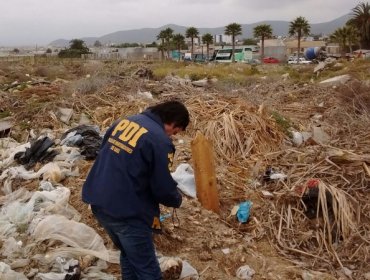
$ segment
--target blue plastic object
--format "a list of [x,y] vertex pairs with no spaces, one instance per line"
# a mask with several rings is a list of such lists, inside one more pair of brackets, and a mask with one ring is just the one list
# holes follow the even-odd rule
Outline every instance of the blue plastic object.
[[246,223],[248,219],[250,214],[250,210],[252,206],[252,202],[250,201],[246,201],[239,204],[239,208],[237,212],[237,217],[239,222],[244,223]]
[[166,218],[171,217],[171,214],[164,214],[166,215],[161,215],[160,218],[160,222],[163,222]]

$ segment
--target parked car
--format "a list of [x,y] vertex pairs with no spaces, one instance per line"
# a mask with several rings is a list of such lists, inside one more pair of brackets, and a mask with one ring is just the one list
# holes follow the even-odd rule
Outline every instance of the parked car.
[[[288,59],[288,64],[298,64],[298,58],[296,57],[292,57]],[[309,60],[307,60],[304,58],[299,58],[299,64],[310,64],[313,62]]]
[[280,63],[280,62],[277,58],[271,57],[266,57],[264,58],[263,59],[263,63]]

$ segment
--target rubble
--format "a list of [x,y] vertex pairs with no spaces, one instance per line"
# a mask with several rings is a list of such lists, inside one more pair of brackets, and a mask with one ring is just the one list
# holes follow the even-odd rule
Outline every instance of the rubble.
[[[213,81],[211,86],[195,86],[189,78],[170,75],[159,81],[150,80],[155,71],[141,65],[111,65],[107,63],[113,81],[94,92],[68,91],[73,79],[85,78],[88,73],[74,74],[61,83],[53,82],[29,84],[24,89],[18,81],[0,96],[4,109],[11,113],[12,125],[6,136],[0,139],[0,181],[2,186],[0,199],[1,279],[45,279],[79,276],[83,279],[120,279],[117,251],[80,197],[81,186],[96,154],[104,131],[118,117],[140,112],[149,105],[164,99],[177,98],[185,102],[191,114],[191,123],[185,134],[176,136],[174,141],[177,151],[174,161],[173,175],[184,188],[183,204],[175,213],[163,206],[163,234],[154,237],[157,250],[162,257],[162,268],[172,277],[183,279],[333,279],[347,277],[368,279],[370,239],[369,215],[370,157],[369,151],[370,135],[368,128],[370,110],[360,91],[369,92],[365,84],[358,88],[348,80],[336,84],[336,88],[321,86],[312,76],[313,82],[305,85],[296,83],[293,75],[281,72],[274,81],[265,68],[263,85],[259,77],[244,86],[229,90]],[[219,214],[205,209],[197,199],[192,169],[194,161],[191,151],[191,143],[198,131],[213,143],[217,189],[219,200]],[[22,165],[31,163],[24,156],[35,147],[37,139],[51,142],[37,156],[54,150],[57,154],[47,162],[34,159],[27,169]],[[237,217],[240,202],[253,202],[247,222],[240,222]],[[52,117],[50,112],[58,112],[59,108],[67,108],[67,118]],[[266,170],[271,166],[276,172],[266,180]],[[353,100],[358,103],[347,102],[353,92],[360,92]],[[44,81],[27,69],[34,81]],[[78,73],[74,64],[70,72]],[[319,74],[324,76],[328,69]],[[94,80],[93,74],[87,80]]]

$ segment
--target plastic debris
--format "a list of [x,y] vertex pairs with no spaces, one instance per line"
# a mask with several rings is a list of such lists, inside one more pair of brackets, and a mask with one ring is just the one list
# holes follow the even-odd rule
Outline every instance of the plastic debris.
[[9,265],[5,264],[7,263],[0,262],[0,279],[4,279],[11,280],[11,279],[16,280],[28,280],[28,279],[23,273],[19,273],[15,271],[12,270]]
[[236,271],[236,276],[240,279],[246,280],[250,280],[252,279],[255,272],[249,265],[245,265],[243,266],[238,268],[237,273]]
[[230,253],[230,248],[225,248],[220,250],[226,255]]
[[0,138],[7,137],[5,136],[9,135],[10,131],[13,126],[13,120],[9,118],[5,118],[0,120]]
[[[61,138],[62,142],[60,143],[68,143],[71,145],[80,147],[81,151],[81,155],[85,156],[86,159],[89,160],[95,159],[98,154],[102,142],[102,138],[99,134],[99,129],[97,126],[81,125],[74,128],[68,130],[63,134]],[[63,140],[68,137],[73,137],[77,137],[72,140]],[[75,132],[74,134],[70,134],[71,132]],[[80,137],[76,136],[80,134]]]
[[269,182],[267,181],[276,180],[282,180],[288,177],[287,176],[286,174],[280,173],[276,171],[271,167],[268,167],[266,170],[264,175],[263,176],[263,180]]
[[166,219],[172,216],[170,215],[172,214],[164,214],[166,215],[161,215],[160,218],[160,222],[162,222]]
[[31,143],[31,147],[26,149],[25,152],[20,152],[14,155],[14,159],[20,164],[25,165],[26,169],[32,168],[37,162],[45,163],[53,160],[53,158],[59,153],[54,150],[48,151],[49,148],[55,144],[49,137],[43,137]]
[[183,265],[182,266],[182,261],[180,258],[176,257],[167,257],[163,256],[158,259],[159,264],[162,272],[163,279],[179,279],[181,274]]
[[246,223],[249,218],[250,212],[250,210],[252,206],[252,202],[250,201],[246,201],[239,204],[239,208],[236,215],[237,215],[238,221],[242,223]]
[[194,172],[192,168],[189,164],[181,163],[177,168],[175,172],[171,173],[171,174],[173,178],[178,184],[177,186],[184,194],[189,196],[193,198],[196,198],[196,188],[195,183]]
[[57,114],[60,120],[64,123],[68,124],[71,118],[73,113],[73,109],[65,108],[58,108],[58,114]]
[[199,279],[199,275],[196,269],[191,266],[187,261],[183,260],[182,263],[183,265],[181,274],[179,279],[193,280],[197,280]]

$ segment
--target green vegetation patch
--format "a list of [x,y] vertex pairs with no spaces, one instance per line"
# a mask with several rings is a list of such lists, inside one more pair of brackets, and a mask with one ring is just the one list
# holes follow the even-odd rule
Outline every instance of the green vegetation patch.
[[0,111],[0,119],[1,119],[11,116],[11,112],[8,110],[3,110],[5,111]]
[[292,122],[288,119],[277,112],[275,110],[271,115],[272,117],[281,129],[287,136],[292,137],[292,133],[291,133],[290,129],[292,126]]

